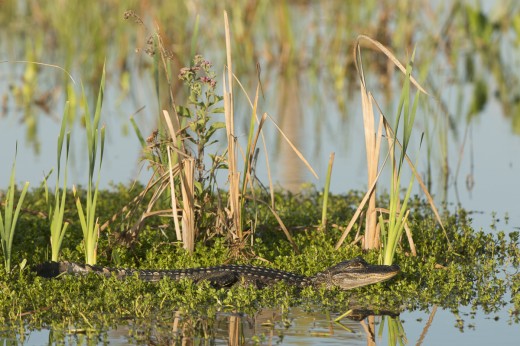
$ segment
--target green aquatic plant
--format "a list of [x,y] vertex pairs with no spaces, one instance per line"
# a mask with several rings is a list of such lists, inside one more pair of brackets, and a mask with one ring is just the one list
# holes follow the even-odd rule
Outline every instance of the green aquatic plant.
[[388,330],[388,345],[396,345],[398,344],[402,346],[406,345],[408,342],[403,324],[399,317],[387,316],[383,316],[381,320],[379,331],[379,337],[381,340],[385,325],[387,326]]
[[[84,106],[84,115],[86,130],[88,157],[89,164],[88,179],[86,190],[86,206],[84,209],[81,201],[75,186],[73,186],[73,193],[83,234],[83,241],[85,260],[86,264],[95,265],[97,260],[97,246],[100,226],[98,220],[96,212],[99,181],[104,149],[105,131],[105,126],[99,128],[104,91],[105,81],[105,68],[103,68],[96,107],[94,115],[90,113],[84,91],[83,90]],[[94,182],[94,175],[97,163],[98,168],[97,171],[97,178]],[[99,162],[97,157],[99,153]]]
[[[45,199],[49,209],[48,216],[51,222],[50,227],[51,261],[58,261],[61,245],[66,231],[69,224],[66,220],[64,223],[64,216],[67,192],[67,170],[69,154],[70,138],[70,132],[65,133],[68,114],[70,107],[69,102],[66,102],[65,108],[60,130],[58,137],[57,150],[57,162],[56,183],[53,202],[49,201],[47,177],[44,178]],[[61,191],[59,186],[60,182],[62,152],[64,143],[65,145],[65,170],[63,183],[63,187]]]
[[[147,207],[148,211],[141,219],[140,223],[150,215],[172,215],[177,240],[182,241],[186,249],[193,251],[197,225],[196,214],[203,218],[207,218],[207,203],[200,202],[200,213],[195,208],[195,201],[200,201],[211,196],[214,191],[216,169],[224,167],[217,156],[212,156],[212,166],[208,169],[204,166],[207,159],[207,148],[216,142],[215,137],[224,126],[222,122],[215,121],[215,114],[223,112],[219,105],[222,98],[216,92],[216,80],[211,63],[200,55],[196,55],[193,60],[193,65],[181,68],[178,77],[187,88],[188,98],[185,105],[176,106],[173,102],[171,112],[163,109],[160,121],[161,126],[145,141],[141,132],[135,121],[131,120],[135,131],[142,145],[145,157],[150,163],[155,173],[144,192],[153,191],[153,197]],[[159,61],[163,61],[165,74],[169,75],[168,57],[161,41],[156,40],[156,49],[162,58],[154,62],[154,70],[160,71]],[[161,208],[162,195],[169,197],[172,209],[151,210]],[[157,93],[159,89],[159,80],[156,84]],[[182,215],[179,219],[178,210]],[[170,87],[172,82],[168,81]]]
[[186,106],[177,106],[177,113],[182,123],[186,124],[186,139],[195,146],[195,153],[196,179],[199,190],[208,185],[207,181],[211,178],[208,174],[204,164],[205,154],[209,146],[216,143],[215,135],[219,129],[223,129],[225,125],[223,122],[215,120],[215,115],[223,113],[221,102],[223,98],[216,93],[216,76],[210,62],[200,55],[196,55],[193,60],[193,65],[189,67],[185,67],[181,69],[178,77],[184,84],[188,88],[189,94]]
[[[377,195],[376,188],[382,170],[389,157],[392,163],[391,182],[391,196],[390,214],[395,213],[390,217],[391,239],[396,236],[401,225],[404,227],[404,222],[399,222],[396,227],[396,222],[405,217],[405,213],[399,207],[400,177],[402,165],[406,159],[415,175],[416,173],[406,154],[406,150],[409,142],[417,108],[416,97],[412,110],[409,109],[409,101],[410,83],[416,86],[419,92],[427,93],[411,75],[411,64],[406,69],[394,55],[391,51],[379,42],[365,35],[359,35],[355,51],[357,72],[360,80],[360,85],[367,166],[368,170],[368,189],[354,216],[336,245],[336,250],[340,247],[349,231],[350,231],[366,205],[365,229],[363,243],[364,249],[378,249],[381,245],[381,234],[377,226],[378,221],[383,232],[385,232],[385,225],[381,223],[381,217],[377,217],[380,209],[376,208]],[[396,124],[392,130],[387,119],[381,110],[366,83],[361,54],[361,41],[370,44],[385,55],[388,59],[406,75],[402,99],[397,113]],[[389,152],[380,168],[381,144],[383,137],[383,128],[389,144]],[[399,122],[404,102],[405,104],[405,116],[402,143],[396,138]],[[402,150],[399,159],[399,170],[395,165],[395,154],[398,144]],[[377,108],[379,115],[376,119],[373,108]]]
[[25,182],[15,209],[15,194],[16,188],[15,181],[16,161],[16,157],[17,147],[15,150],[15,159],[12,166],[9,187],[5,199],[4,217],[0,211],[0,232],[2,249],[6,273],[11,271],[11,256],[13,240],[20,211],[29,186],[29,182]]
[[[405,228],[408,216],[407,207],[414,181],[418,182],[431,207],[437,221],[443,230],[448,246],[450,243],[436,207],[434,201],[411,160],[407,154],[417,110],[420,93],[428,95],[426,91],[415,79],[411,74],[412,62],[405,68],[388,48],[379,42],[365,35],[359,35],[355,49],[356,65],[361,83],[362,109],[368,170],[368,189],[349,224],[336,244],[336,249],[339,248],[361,214],[362,210],[366,205],[365,232],[362,245],[366,249],[379,249],[383,241],[384,253],[381,261],[388,265],[392,263],[398,243]],[[361,42],[368,43],[386,56],[406,77],[393,128],[392,127],[371,92],[367,89],[361,56]],[[388,210],[376,208],[376,187],[383,168],[389,158],[391,162],[390,205]],[[401,200],[401,179],[402,171],[405,161],[410,169],[411,177],[403,200]],[[387,138],[389,150],[380,168],[381,148],[381,143],[383,136]],[[416,254],[411,232],[407,232],[408,239],[412,254]],[[410,88],[413,83],[417,91],[412,103],[410,95]],[[377,128],[374,107],[379,113]],[[403,124],[400,130],[401,115]],[[402,137],[398,138],[398,133],[402,133]],[[384,214],[388,215],[385,219]]]
[[[243,244],[248,226],[253,229],[258,219],[253,214],[251,224],[246,224],[242,216],[251,203],[257,205],[251,209],[258,210],[259,203],[267,203],[257,197],[255,170],[259,140],[263,141],[265,153],[267,150],[262,130],[269,115],[265,113],[260,117],[257,113],[260,88],[258,85],[254,101],[249,97],[244,87],[232,72],[232,66],[229,23],[225,14],[227,70],[224,76],[223,97],[217,93],[216,76],[211,63],[200,55],[195,56],[191,65],[181,68],[178,77],[187,93],[186,101],[178,106],[174,101],[171,65],[171,58],[160,35],[156,33],[149,41],[155,54],[153,68],[157,94],[160,90],[159,72],[164,71],[170,93],[168,110],[162,110],[158,128],[145,140],[136,122],[131,118],[132,125],[144,150],[144,155],[155,171],[142,196],[150,191],[153,195],[144,214],[130,231],[134,233],[143,226],[143,221],[150,216],[172,214],[176,239],[182,241],[186,249],[193,251],[195,238],[201,229],[206,229],[208,235],[225,234],[234,242]],[[245,150],[241,148],[235,131],[233,83],[239,84],[251,108],[250,123]],[[221,196],[216,177],[219,170],[227,170],[229,186],[228,193]],[[223,152],[208,154],[208,148],[216,142],[219,135],[225,135],[227,147]],[[305,164],[310,167],[301,154],[276,125],[282,136]],[[271,211],[275,213],[273,184],[270,178]],[[280,217],[276,217],[290,242],[291,237]],[[171,209],[164,208],[164,201],[171,200]],[[218,120],[219,113],[224,113],[225,122]],[[243,161],[243,171],[237,169]],[[137,17],[133,12],[125,15]],[[207,225],[213,225],[209,231]]]
[[[406,68],[406,75],[398,108],[393,129],[386,124],[386,129],[392,170],[390,188],[390,204],[388,214],[388,219],[384,220],[383,214],[379,214],[379,224],[381,228],[381,236],[383,240],[383,263],[388,265],[392,264],[395,252],[397,248],[398,242],[402,235],[409,214],[408,205],[415,177],[412,173],[404,198],[401,201],[401,179],[408,147],[410,141],[418,105],[420,90],[417,91],[412,104],[410,94],[411,76],[413,63],[415,52],[414,52],[411,59]],[[396,145],[399,141],[398,139],[399,127],[401,120],[401,115],[403,125],[400,151],[396,152]],[[395,157],[397,153],[400,157]]]
[[329,161],[326,178],[323,195],[322,213],[321,224],[322,229],[325,229],[327,226],[327,215],[328,199],[330,190],[330,186],[333,164],[335,155],[333,151],[330,155]]
[[[179,281],[164,279],[156,283],[144,282],[133,276],[121,281],[113,277],[105,278],[92,275],[84,277],[67,276],[57,280],[37,279],[29,270],[15,276],[0,272],[0,284],[4,294],[0,295],[0,323],[21,319],[30,329],[51,323],[72,323],[81,328],[85,319],[96,326],[121,324],[121,319],[138,316],[147,319],[157,316],[166,316],[173,311],[182,311],[184,317],[193,314],[208,317],[215,311],[254,313],[258,307],[288,307],[296,305],[311,309],[329,310],[334,313],[344,311],[348,303],[354,301],[359,304],[392,311],[404,306],[408,309],[427,309],[437,303],[444,309],[453,310],[463,306],[473,309],[481,308],[488,313],[503,307],[511,295],[515,300],[511,313],[519,306],[515,295],[519,286],[518,278],[513,277],[511,284],[503,278],[500,268],[511,264],[513,273],[518,269],[518,234],[487,234],[473,230],[470,226],[469,215],[461,211],[453,215],[446,215],[446,227],[449,237],[453,239],[454,250],[450,252],[443,238],[431,236],[437,227],[427,203],[414,198],[409,203],[415,212],[409,216],[409,222],[420,257],[407,256],[401,252],[396,253],[402,272],[390,281],[345,292],[324,290],[308,287],[299,292],[296,288],[282,283],[263,290],[238,285],[227,291],[215,289],[207,283],[194,284],[188,280]],[[294,195],[278,192],[275,196],[278,209],[293,231],[294,240],[302,254],[297,255],[277,227],[277,221],[266,205],[258,204],[263,227],[252,246],[257,258],[237,262],[272,267],[305,275],[312,275],[339,261],[361,255],[370,263],[376,263],[379,255],[377,251],[364,252],[357,246],[343,247],[336,252],[329,240],[340,237],[340,231],[332,226],[325,232],[316,232],[314,228],[298,231],[292,225],[301,225],[302,215],[315,220],[320,218],[321,192],[314,190],[304,194]],[[118,266],[133,268],[176,268],[205,267],[225,263],[229,258],[229,244],[224,237],[215,237],[207,242],[197,242],[193,254],[188,253],[178,242],[164,242],[154,224],[145,228],[134,246],[130,248],[122,246],[117,249],[120,253]],[[14,241],[17,257],[31,259],[32,265],[45,259],[44,249],[48,242],[47,236],[41,236],[41,228],[38,223],[25,221],[31,216],[24,214],[23,220],[24,237],[31,237],[31,242],[16,236]],[[329,220],[332,225],[350,218],[363,195],[358,193],[350,196],[329,195]],[[133,190],[129,187],[112,192],[100,191],[97,212],[101,220],[113,215],[113,205],[129,199],[128,192]],[[68,259],[79,259],[84,251],[79,247],[62,249]],[[27,192],[24,203],[32,208],[33,201],[41,200],[41,191]],[[110,253],[114,262],[114,251],[110,252],[110,245],[103,241],[99,245],[98,253]],[[65,209],[66,215],[75,211],[74,199],[68,197]],[[245,217],[250,217],[254,211],[246,208]],[[68,231],[66,238],[81,236]],[[99,258],[107,265],[109,260]]]

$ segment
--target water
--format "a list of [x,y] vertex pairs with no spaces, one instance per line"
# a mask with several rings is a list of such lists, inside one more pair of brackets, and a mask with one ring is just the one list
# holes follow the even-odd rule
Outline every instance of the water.
[[[282,319],[280,311],[273,309],[262,309],[254,316],[236,314],[219,314],[213,324],[206,325],[203,333],[204,321],[196,321],[194,330],[178,328],[182,323],[176,324],[172,321],[156,320],[151,324],[147,321],[124,321],[116,327],[100,332],[93,331],[89,332],[68,330],[55,330],[52,334],[49,330],[33,331],[18,339],[19,344],[36,346],[50,343],[71,345],[93,343],[116,345],[140,344],[207,343],[219,345],[234,344],[259,344],[270,345],[274,344],[295,345],[391,345],[388,330],[388,317],[377,316],[373,317],[374,325],[370,328],[369,317],[361,321],[344,318],[337,323],[333,321],[338,315],[321,312],[307,312],[294,307]],[[403,332],[398,339],[409,345],[459,345],[463,344],[482,345],[496,343],[498,338],[501,345],[517,345],[520,339],[520,331],[507,323],[508,317],[503,312],[490,316],[482,316],[480,310],[473,314],[461,312],[457,315],[434,307],[428,312],[419,311],[403,312],[397,317],[401,323]]]
[[[335,152],[335,159],[331,188],[334,193],[366,188],[366,165],[364,161],[364,140],[361,119],[359,94],[343,91],[347,112],[333,101],[336,95],[330,92],[332,81],[326,76],[315,77],[312,73],[303,71],[283,82],[276,67],[269,71],[269,57],[260,55],[263,66],[265,100],[261,100],[261,110],[269,113],[283,127],[317,172],[320,179],[314,180],[285,145],[280,146],[273,126],[268,123],[265,128],[274,180],[284,188],[297,189],[304,182],[310,182],[321,189],[324,184],[329,153]],[[514,109],[508,108],[492,92],[500,88],[489,71],[484,77],[490,87],[488,103],[471,122],[466,122],[465,111],[457,113],[460,99],[464,111],[472,99],[468,84],[461,91],[447,82],[452,76],[439,73],[435,76],[447,105],[454,117],[458,135],[448,134],[449,187],[445,197],[438,168],[442,164],[441,143],[433,143],[434,184],[432,193],[440,200],[445,200],[452,210],[459,205],[473,212],[473,226],[488,232],[520,230],[520,185],[517,181],[520,174],[520,138],[514,129]],[[145,136],[155,129],[156,100],[149,75],[136,67],[135,60],[148,59],[128,48],[124,55],[129,55],[132,91],[128,94],[121,91],[117,73],[109,77],[102,121],[107,124],[107,143],[102,174],[101,187],[108,187],[111,182],[128,183],[134,179],[147,180],[150,174],[140,168],[140,146],[129,125],[128,117],[143,105],[146,111],[135,116]],[[1,63],[0,71],[0,95],[6,95],[9,112],[0,118],[0,162],[4,162],[4,169],[0,170],[0,187],[6,188],[15,146],[18,141],[17,181],[29,181],[34,188],[55,164],[55,145],[64,98],[61,88],[48,115],[35,106],[32,110],[37,115],[40,154],[36,155],[32,145],[27,143],[23,109],[17,108],[10,92],[10,84],[19,84],[26,65]],[[264,327],[258,318],[250,324],[245,317],[239,319],[248,344],[255,335],[262,343],[305,344],[367,344],[367,335],[360,322],[346,321],[348,331],[331,324],[324,313],[305,313],[296,308],[290,311],[287,326],[278,321],[273,327]],[[498,342],[504,345],[517,345],[520,341],[519,325],[510,323],[506,308],[495,315],[459,313],[465,322],[461,332],[455,314],[438,309],[423,339],[423,345],[465,344],[484,345]],[[76,124],[69,184],[84,184],[86,180],[85,140],[80,126]],[[400,314],[409,344],[418,344],[430,314],[416,311]],[[2,38],[0,60],[22,59],[25,48],[20,36],[6,34]],[[127,337],[133,328],[122,326],[108,331],[97,341],[120,345],[139,341]],[[55,71],[43,70],[39,92],[56,87],[64,88],[63,83],[56,83]],[[46,345],[50,331],[32,331],[22,342],[27,345]],[[201,53],[212,55],[218,76],[223,67],[224,48],[220,46]],[[420,114],[415,142],[423,131],[429,131],[432,137],[440,136],[442,131],[434,131],[426,125],[428,114]],[[227,344],[229,324],[223,323],[214,339],[216,344]],[[424,145],[418,153],[420,174],[425,174],[427,161]],[[247,120],[239,120],[237,136],[243,141],[247,135]],[[68,344],[82,343],[82,335],[66,336]],[[505,69],[518,72],[518,62],[512,57]],[[53,52],[43,52],[41,60],[53,63]],[[265,182],[267,175],[264,165],[259,165],[257,173]],[[253,91],[256,85],[245,72],[246,85]],[[73,73],[75,79],[80,80],[83,72],[77,66]],[[376,343],[387,345],[386,333]],[[481,60],[477,70],[486,70],[485,62]],[[424,44],[417,47],[418,52],[429,49]],[[178,334],[166,334],[168,338],[178,339]],[[469,126],[468,137],[464,140],[465,126]],[[247,106],[237,105],[247,115]],[[402,46],[398,57],[406,56]],[[309,80],[315,80],[317,85],[307,85]],[[513,51],[515,57],[514,44],[505,48]],[[225,186],[226,177],[221,177],[221,185]],[[398,85],[392,97],[398,97]],[[466,181],[475,182],[469,188]],[[127,27],[127,33],[134,29]]]

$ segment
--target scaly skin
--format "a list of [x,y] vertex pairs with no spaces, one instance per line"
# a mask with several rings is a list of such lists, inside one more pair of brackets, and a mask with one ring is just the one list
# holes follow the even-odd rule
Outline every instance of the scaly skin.
[[361,258],[357,257],[351,260],[344,261],[313,276],[309,277],[280,270],[248,265],[226,265],[203,268],[164,270],[149,270],[121,269],[87,265],[70,262],[47,262],[37,265],[34,269],[39,276],[50,278],[66,274],[83,275],[93,273],[109,277],[113,275],[120,278],[137,275],[141,279],[147,281],[157,281],[164,277],[168,277],[175,280],[187,278],[196,282],[207,280],[216,288],[229,287],[240,282],[249,283],[261,288],[279,281],[284,281],[294,286],[301,287],[312,285],[317,287],[324,286],[329,289],[336,287],[346,290],[388,280],[398,274],[401,269],[396,265],[373,265],[369,264]]

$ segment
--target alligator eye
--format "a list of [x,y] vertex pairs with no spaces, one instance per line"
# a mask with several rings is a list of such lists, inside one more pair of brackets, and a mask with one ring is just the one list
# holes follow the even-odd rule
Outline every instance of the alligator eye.
[[367,264],[364,260],[360,259],[354,259],[356,260],[352,260],[349,264],[349,267],[352,268],[364,268],[368,265]]

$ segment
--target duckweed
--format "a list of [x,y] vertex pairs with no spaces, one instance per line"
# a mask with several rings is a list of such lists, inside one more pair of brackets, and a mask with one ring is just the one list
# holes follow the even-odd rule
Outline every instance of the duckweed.
[[[318,289],[310,287],[300,290],[282,283],[262,289],[238,285],[228,290],[212,288],[208,283],[194,284],[188,280],[174,281],[166,278],[157,283],[145,282],[133,277],[121,280],[90,275],[82,277],[66,276],[51,280],[38,277],[28,269],[21,270],[17,268],[8,274],[0,267],[0,323],[12,325],[21,323],[29,328],[92,328],[104,330],[128,319],[154,320],[164,322],[180,318],[195,324],[202,320],[209,324],[218,313],[242,313],[252,315],[262,307],[276,307],[283,312],[296,305],[309,310],[318,308],[342,314],[351,306],[369,306],[374,309],[397,311],[402,308],[428,310],[433,304],[455,311],[464,306],[493,313],[508,305],[512,321],[518,322],[520,279],[518,274],[519,234],[515,232],[508,234],[501,232],[494,234],[472,229],[466,212],[462,210],[445,215],[446,237],[440,230],[425,204],[416,199],[410,225],[418,253],[418,257],[411,257],[407,242],[402,242],[396,260],[403,272],[390,281],[348,291]],[[369,262],[378,263],[378,252],[363,253],[358,245],[349,245],[334,251],[333,246],[341,234],[340,226],[346,224],[352,214],[359,194],[330,196],[330,225],[337,225],[321,232],[306,219],[300,219],[306,208],[319,209],[320,197],[318,193],[308,192],[299,196],[280,193],[276,196],[301,254],[295,254],[269,211],[259,213],[262,224],[238,257],[230,258],[230,241],[223,237],[213,237],[199,241],[193,254],[189,254],[166,232],[158,231],[161,219],[153,220],[140,232],[136,241],[130,245],[117,241],[121,225],[111,225],[100,235],[99,262],[105,265],[141,268],[177,268],[214,265],[232,262],[268,266],[307,275],[311,275],[339,261],[361,255]],[[48,237],[42,235],[46,221],[33,215],[23,215],[24,230],[15,241],[14,263],[26,258],[31,266],[47,259]],[[103,191],[101,218],[109,219],[116,206],[133,195],[119,185],[116,191]],[[81,259],[80,229],[73,223],[64,243],[63,260],[77,260]],[[33,191],[27,196],[29,207],[38,208],[37,193]]]

